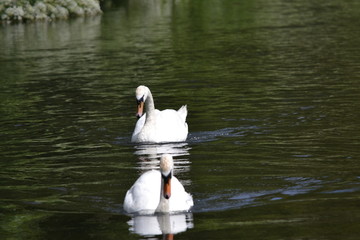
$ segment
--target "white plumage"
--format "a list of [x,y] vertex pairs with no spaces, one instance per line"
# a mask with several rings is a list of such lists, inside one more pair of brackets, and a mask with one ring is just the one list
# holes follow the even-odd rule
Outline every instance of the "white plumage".
[[[161,111],[155,109],[154,101],[151,92],[149,88],[141,85],[136,90],[136,97],[138,104],[138,111],[137,116],[140,117],[137,122],[131,139],[132,142],[152,142],[156,143],[167,142],[181,142],[186,140],[188,133],[188,126],[186,122],[187,112],[187,105],[182,106],[179,110],[168,109]],[[145,105],[145,113],[142,112]]]
[[[160,171],[154,170],[146,172],[141,175],[127,192],[124,201],[124,210],[129,213],[150,214],[157,212],[171,212],[188,211],[193,205],[193,200],[191,195],[187,193],[182,185],[177,178],[173,176],[173,163],[172,156],[168,154],[164,154],[161,158],[160,163]],[[171,194],[165,193],[166,178],[170,176],[169,187]]]

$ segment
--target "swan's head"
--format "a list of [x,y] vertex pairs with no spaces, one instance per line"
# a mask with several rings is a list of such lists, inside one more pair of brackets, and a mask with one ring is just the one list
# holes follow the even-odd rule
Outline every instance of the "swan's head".
[[173,169],[173,159],[171,155],[169,154],[165,154],[161,156],[160,161],[160,170],[163,181],[164,182],[163,187],[163,194],[164,198],[169,199],[171,195],[171,181]]
[[148,87],[141,85],[139,86],[138,86],[135,93],[136,97],[137,104],[138,108],[136,116],[139,118],[143,115],[144,104],[148,95],[149,89]]

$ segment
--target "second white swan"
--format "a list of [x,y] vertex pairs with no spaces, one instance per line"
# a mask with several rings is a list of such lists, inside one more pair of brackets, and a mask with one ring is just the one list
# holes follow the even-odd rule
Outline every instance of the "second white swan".
[[[186,122],[187,112],[187,106],[185,105],[178,110],[168,109],[161,111],[155,109],[154,101],[150,89],[147,87],[142,85],[136,88],[136,98],[138,106],[137,117],[139,118],[136,124],[131,140],[133,142],[151,142],[155,143],[168,142],[181,142],[186,140],[188,133],[188,126]],[[144,108],[145,106],[145,113],[144,114]]]
[[185,191],[183,186],[175,176],[173,176],[173,160],[172,156],[168,154],[163,154],[160,160],[160,171],[151,170],[142,174],[127,192],[124,201],[124,210],[129,213],[148,214],[152,214],[156,212],[171,212],[188,211],[193,205],[193,200],[191,195]]

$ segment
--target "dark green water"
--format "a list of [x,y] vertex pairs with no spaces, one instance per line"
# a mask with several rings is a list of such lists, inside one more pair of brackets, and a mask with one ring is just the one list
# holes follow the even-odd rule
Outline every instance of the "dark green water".
[[[0,236],[5,239],[163,239],[161,229],[168,220],[177,226],[173,239],[358,239],[360,232],[360,24],[360,2],[334,0],[264,1],[207,0],[191,1],[146,1],[134,0],[107,7],[101,17],[64,21],[0,26]],[[174,154],[176,167],[175,174],[194,197],[195,206],[188,215],[131,218],[122,211],[122,204],[126,191],[143,171],[156,167],[156,157],[165,152]],[[129,142],[135,123],[135,88],[142,83],[149,86],[152,91],[157,109],[176,108],[188,104],[189,137],[187,143],[158,145],[134,145]]]

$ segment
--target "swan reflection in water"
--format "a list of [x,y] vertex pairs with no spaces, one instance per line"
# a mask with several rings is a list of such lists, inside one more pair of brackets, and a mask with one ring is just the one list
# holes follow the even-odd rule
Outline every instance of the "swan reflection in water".
[[142,236],[151,236],[162,235],[163,237],[173,239],[173,235],[179,233],[183,232],[194,227],[193,221],[193,217],[192,213],[188,212],[187,213],[171,214],[166,213],[162,214],[152,215],[142,215],[134,216],[128,223],[130,227],[129,229],[131,233],[132,232]]
[[175,160],[176,172],[180,173],[183,172],[189,172],[190,164],[188,157],[190,148],[186,142],[181,142],[179,143],[175,143],[153,144],[138,144],[134,146],[135,150],[134,154],[138,156],[139,160],[139,169],[145,171],[154,169],[158,169],[158,165],[160,156],[164,154],[169,154],[176,158]]

